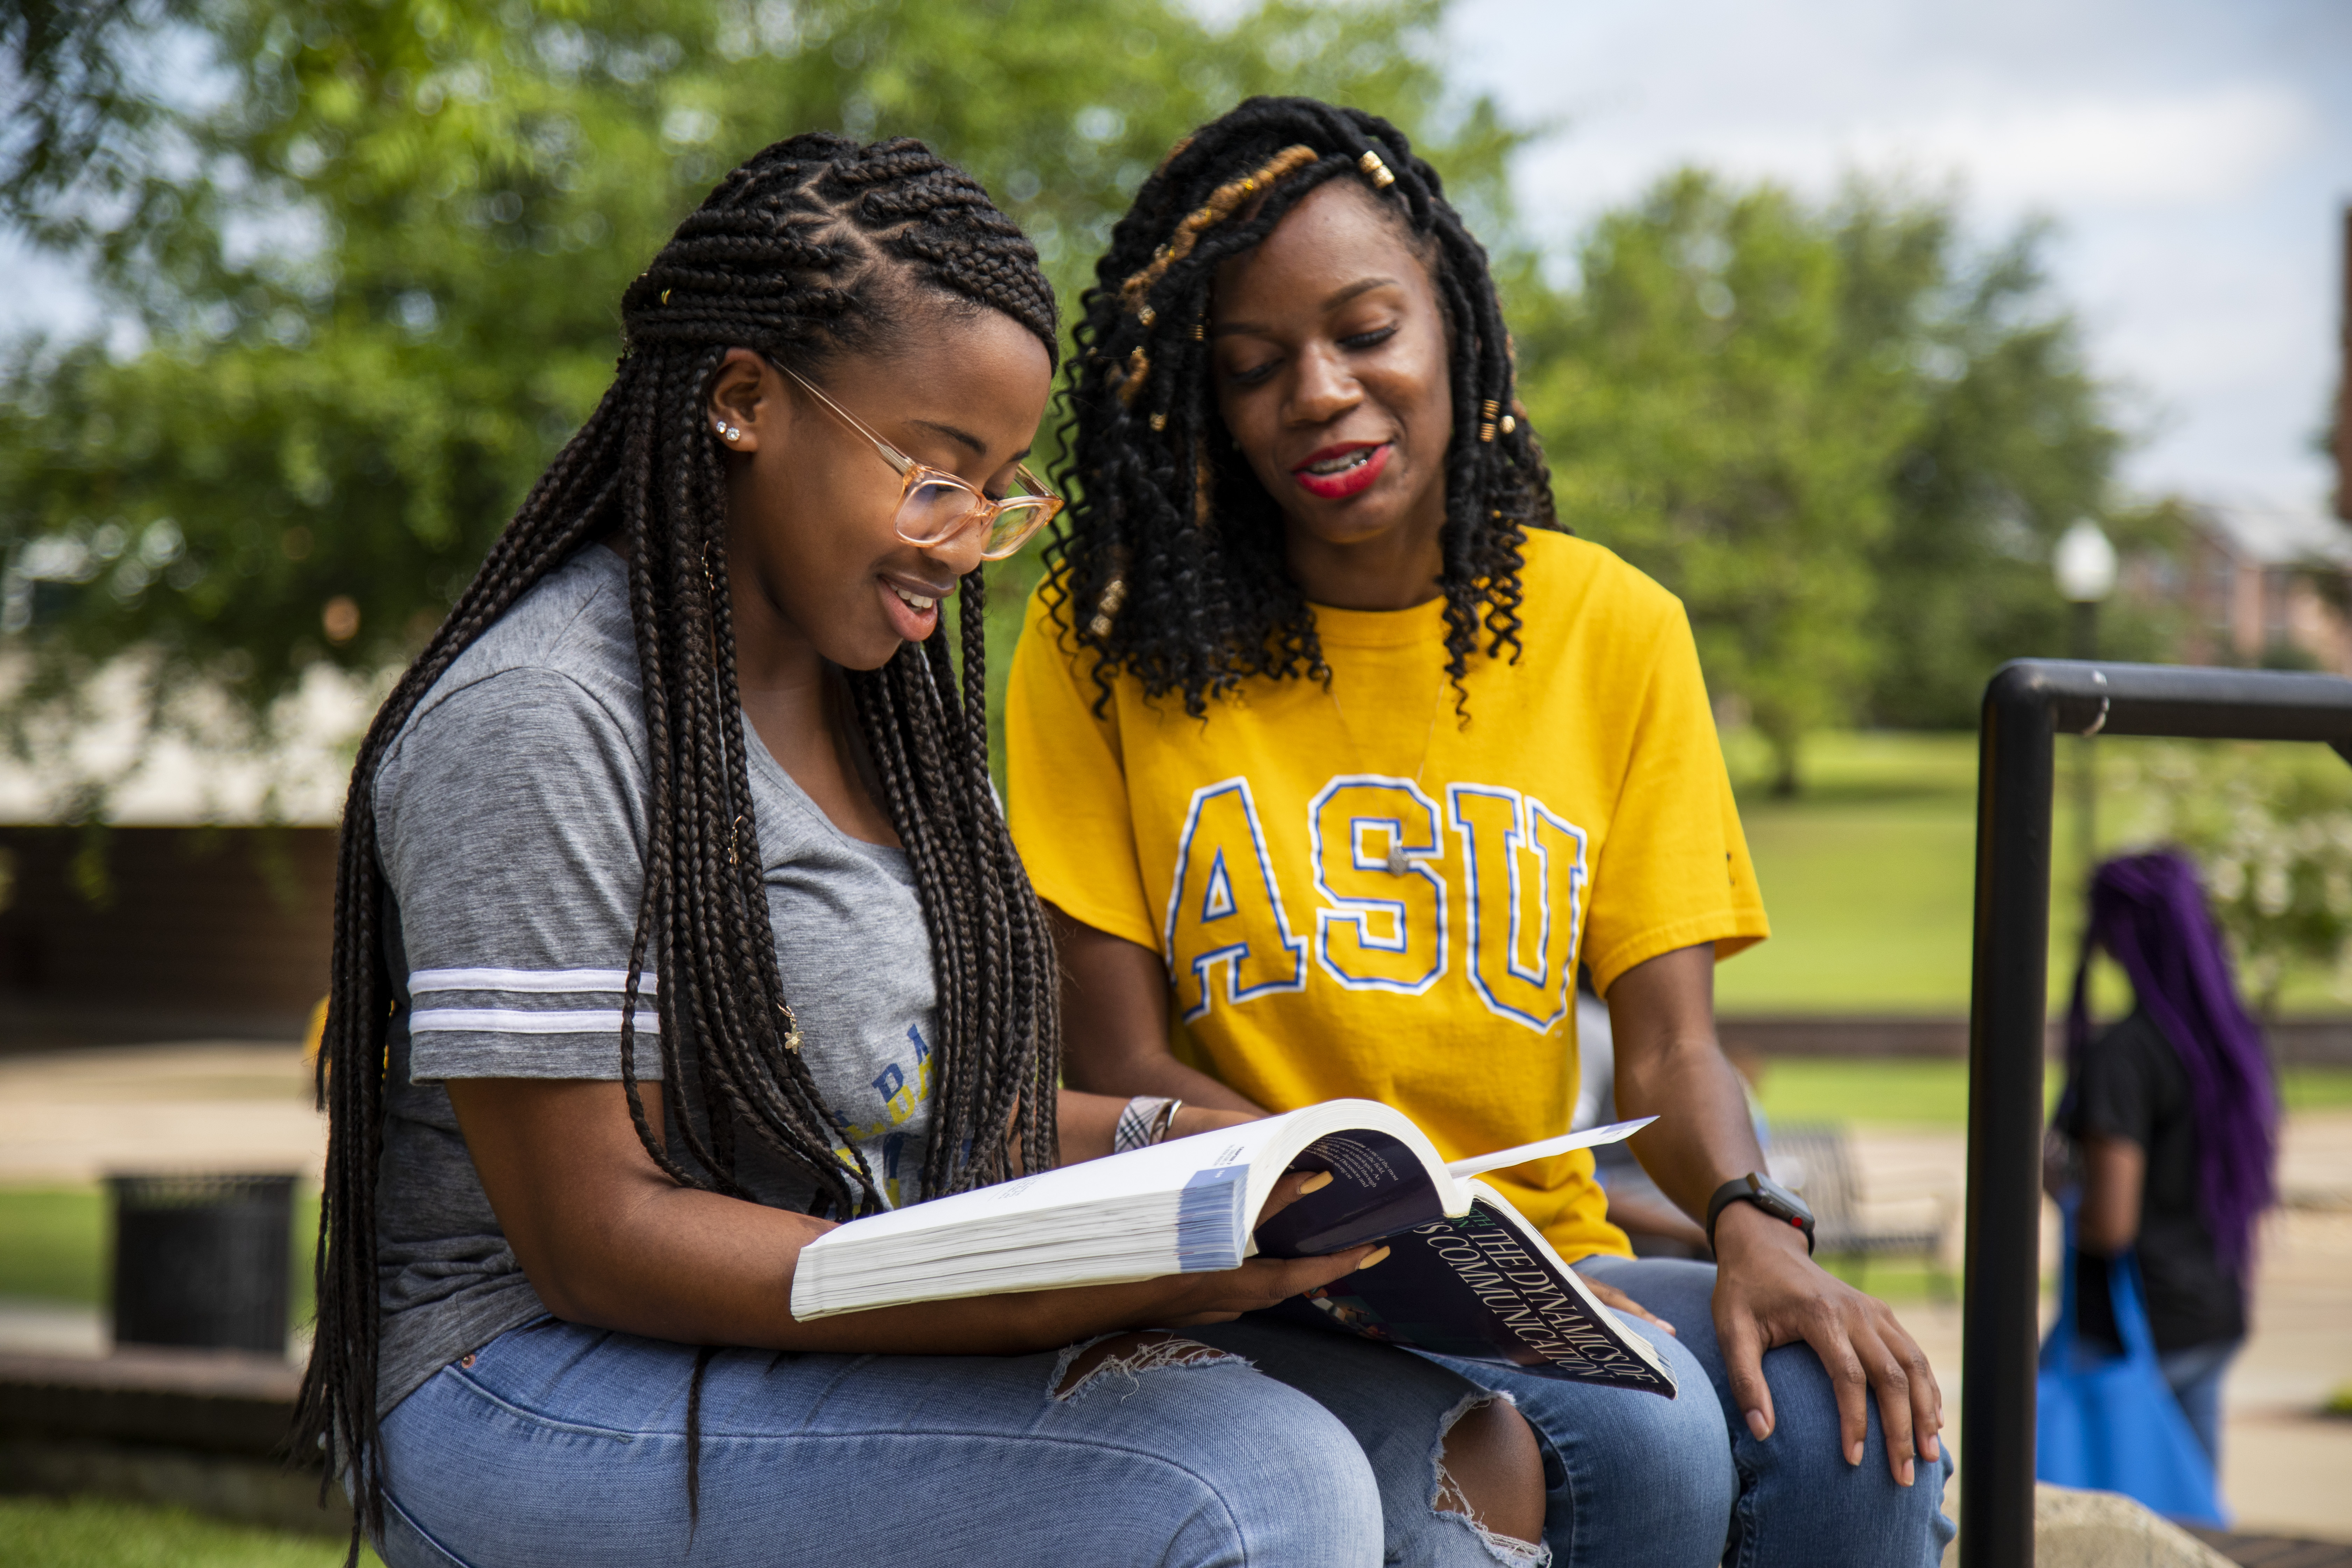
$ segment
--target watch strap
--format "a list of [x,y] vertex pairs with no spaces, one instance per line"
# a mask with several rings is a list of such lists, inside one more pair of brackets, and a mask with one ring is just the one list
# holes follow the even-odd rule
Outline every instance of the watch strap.
[[1717,1224],[1723,1209],[1734,1202],[1752,1203],[1770,1216],[1783,1221],[1804,1236],[1809,1256],[1813,1253],[1815,1246],[1814,1227],[1809,1215],[1780,1213],[1781,1206],[1768,1194],[1759,1190],[1751,1173],[1724,1183],[1710,1197],[1706,1216],[1705,1229],[1710,1251],[1714,1250]]

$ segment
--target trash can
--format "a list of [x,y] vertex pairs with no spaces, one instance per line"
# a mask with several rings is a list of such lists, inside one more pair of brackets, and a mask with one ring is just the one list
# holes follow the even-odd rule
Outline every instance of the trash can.
[[280,1174],[125,1173],[108,1177],[114,1206],[113,1333],[116,1343],[242,1350],[283,1356],[289,1333],[292,1175]]

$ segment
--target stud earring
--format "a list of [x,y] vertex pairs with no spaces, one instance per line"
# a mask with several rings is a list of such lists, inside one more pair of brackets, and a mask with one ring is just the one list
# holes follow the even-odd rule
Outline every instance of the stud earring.
[[719,422],[714,427],[722,437],[731,442],[739,439],[741,433],[739,427]]

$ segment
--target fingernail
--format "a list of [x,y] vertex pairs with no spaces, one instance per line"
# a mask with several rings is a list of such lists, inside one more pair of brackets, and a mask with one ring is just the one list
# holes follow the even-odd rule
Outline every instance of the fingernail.
[[1329,1184],[1333,1179],[1332,1172],[1325,1171],[1310,1176],[1301,1186],[1299,1190],[1300,1195],[1314,1193]]
[[1390,1256],[1391,1249],[1389,1246],[1383,1245],[1364,1258],[1358,1266],[1359,1270],[1370,1268],[1381,1262]]
[[1847,1457],[1850,1466],[1858,1466],[1862,1463],[1864,1453],[1864,1444],[1858,1440],[1849,1447]]
[[1902,1463],[1899,1479],[1902,1486],[1908,1488],[1914,1485],[1915,1478],[1913,1461],[1906,1458]]
[[1660,1326],[1670,1333],[1678,1335],[1678,1331],[1673,1323],[1661,1319],[1657,1321]]
[[1932,1461],[1940,1459],[1940,1446],[1936,1435],[1930,1432],[1926,1438],[1924,1445],[1924,1457]]
[[1754,1437],[1760,1442],[1769,1437],[1769,1428],[1764,1415],[1760,1410],[1751,1409],[1746,1412],[1746,1421]]

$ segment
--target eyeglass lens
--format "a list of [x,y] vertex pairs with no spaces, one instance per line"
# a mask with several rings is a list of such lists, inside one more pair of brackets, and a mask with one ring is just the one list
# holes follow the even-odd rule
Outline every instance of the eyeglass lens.
[[[971,490],[939,480],[925,479],[909,489],[896,518],[897,531],[902,539],[920,546],[945,542],[959,533],[982,505]],[[1047,498],[1010,495],[991,522],[982,552],[990,558],[1011,552],[1033,533],[1051,509]]]

